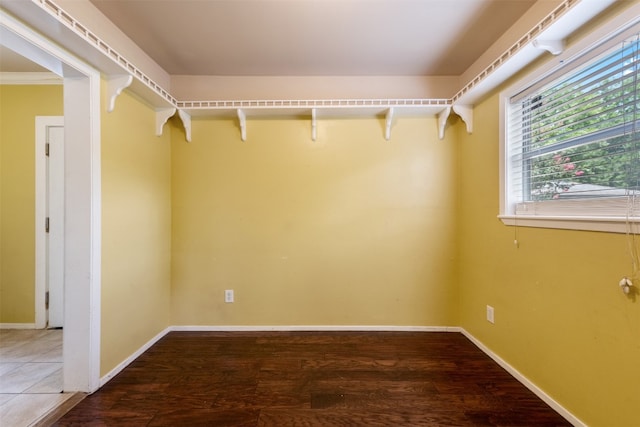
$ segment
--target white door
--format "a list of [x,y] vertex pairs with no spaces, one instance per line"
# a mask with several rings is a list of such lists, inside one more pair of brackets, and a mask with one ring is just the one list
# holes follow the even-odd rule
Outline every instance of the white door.
[[47,178],[46,199],[46,214],[47,218],[45,227],[49,230],[46,234],[46,290],[48,297],[48,318],[47,327],[52,328],[62,327],[64,315],[64,128],[60,126],[47,126],[46,173]]

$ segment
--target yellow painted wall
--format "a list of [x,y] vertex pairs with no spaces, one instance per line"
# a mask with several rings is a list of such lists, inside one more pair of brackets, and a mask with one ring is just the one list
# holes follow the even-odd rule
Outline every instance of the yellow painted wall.
[[63,91],[61,85],[0,85],[0,244],[0,323],[35,323],[35,167],[35,116],[61,116],[63,112]]
[[[499,181],[498,96],[494,95],[474,108],[474,133],[468,136],[459,125],[459,199],[461,208],[459,218],[460,320],[463,327],[580,419],[592,426],[640,426],[638,407],[640,391],[640,301],[629,299],[619,290],[618,280],[631,272],[631,260],[627,252],[627,237],[621,234],[522,228],[517,228],[518,248],[513,245],[515,230],[500,223],[496,216],[499,210]],[[488,323],[484,317],[487,303],[495,308],[495,325]]]
[[155,111],[125,91],[117,100],[115,111],[111,113],[102,112],[102,254],[101,375],[105,375],[169,325],[171,218],[171,168],[169,135],[155,137]]
[[[384,140],[384,120],[373,119],[319,120],[317,142],[310,140],[310,120],[248,120],[247,141],[241,142],[236,120],[193,120],[193,142],[185,143],[183,130],[173,127],[172,144],[173,191],[172,206],[172,325],[454,325],[458,324],[455,267],[455,144],[450,140],[438,141],[436,119],[400,118],[393,128],[391,141]],[[224,289],[235,289],[235,304],[224,304]]]

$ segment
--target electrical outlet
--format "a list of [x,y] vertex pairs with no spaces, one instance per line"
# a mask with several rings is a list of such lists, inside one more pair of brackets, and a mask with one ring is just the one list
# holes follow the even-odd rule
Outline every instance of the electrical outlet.
[[234,301],[234,291],[232,290],[225,290],[225,302],[228,303],[233,303]]
[[486,308],[486,315],[487,321],[488,321],[493,324],[495,323],[494,318],[494,308],[491,306],[487,305]]

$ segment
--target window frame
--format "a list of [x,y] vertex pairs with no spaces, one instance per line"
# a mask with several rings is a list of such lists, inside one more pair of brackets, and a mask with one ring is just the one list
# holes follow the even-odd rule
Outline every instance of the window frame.
[[[625,233],[640,233],[640,218],[637,214],[639,207],[634,204],[635,216],[630,216],[625,208],[627,197],[619,198],[610,198],[607,202],[615,213],[610,215],[606,212],[590,209],[590,205],[601,203],[603,199],[555,200],[551,203],[543,203],[525,204],[514,195],[513,186],[509,177],[513,175],[507,135],[508,119],[511,99],[524,93],[530,92],[543,85],[575,70],[630,37],[640,33],[640,17],[635,16],[630,19],[618,18],[605,23],[592,31],[560,54],[548,60],[499,93],[499,100],[500,192],[499,218],[505,225],[516,226]],[[527,206],[534,206],[533,212],[527,212]],[[636,203],[640,205],[640,199]]]

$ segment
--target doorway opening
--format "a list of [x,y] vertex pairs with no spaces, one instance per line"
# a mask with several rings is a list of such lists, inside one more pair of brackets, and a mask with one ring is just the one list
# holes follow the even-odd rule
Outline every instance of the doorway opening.
[[4,46],[63,78],[64,120],[64,191],[63,272],[63,387],[65,392],[79,391],[92,392],[98,389],[100,384],[100,308],[101,246],[100,242],[101,220],[100,165],[100,73],[28,27],[0,8],[0,42]]

